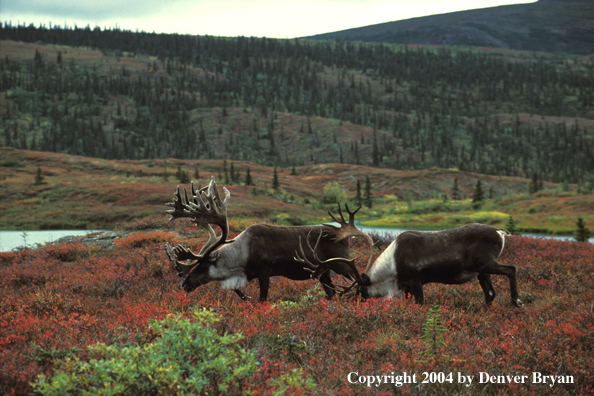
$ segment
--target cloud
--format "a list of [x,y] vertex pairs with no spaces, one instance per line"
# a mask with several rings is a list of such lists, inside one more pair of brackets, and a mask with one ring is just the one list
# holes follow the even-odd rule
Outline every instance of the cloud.
[[505,3],[524,2],[531,0],[454,0],[450,1],[436,0],[153,0],[136,1],[113,0],[0,0],[1,18],[14,24],[36,24],[71,25],[111,28],[117,26],[123,29],[153,32],[225,36],[251,36],[277,38],[288,38],[299,37],[433,14],[450,12],[479,7],[490,7]]
[[74,20],[80,19],[101,21],[144,17],[165,12],[169,9],[198,4],[198,1],[184,0],[149,0],[137,1],[115,0],[80,0],[76,1],[70,0],[2,0],[2,14],[7,15],[40,16],[42,15],[56,20],[56,21],[65,19]]

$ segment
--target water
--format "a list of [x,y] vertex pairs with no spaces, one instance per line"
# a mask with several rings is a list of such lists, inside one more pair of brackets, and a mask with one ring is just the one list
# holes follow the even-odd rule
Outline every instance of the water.
[[88,230],[49,230],[45,231],[0,231],[0,252],[4,252],[14,250],[15,248],[27,246],[31,248],[43,243],[53,242],[65,236],[82,236],[98,231]]
[[[355,221],[357,228],[363,232],[369,234],[374,234],[380,236],[387,236],[389,240],[394,238],[401,233],[406,231],[409,229],[397,228],[380,228],[363,226],[357,221]],[[541,234],[531,233],[522,233],[521,236],[528,236],[538,238],[555,239],[560,240],[571,241],[575,241],[574,236],[562,236]],[[436,231],[438,230],[416,230],[422,232],[429,232]],[[594,237],[589,238],[589,242],[594,244]],[[329,224],[336,226],[340,225],[337,223],[324,223]]]
[[[53,242],[65,236],[83,236],[98,231],[94,230],[48,230],[46,231],[0,231],[0,252],[4,252],[13,250],[19,247],[24,247],[26,242],[27,247],[35,247],[39,244]],[[408,229],[398,228],[379,228],[356,225],[362,232],[375,234],[381,236],[387,235],[391,239]],[[551,238],[561,240],[574,240],[574,236],[553,236],[541,234],[523,234],[521,235],[542,238]],[[594,243],[594,237],[589,239],[589,243]],[[338,226],[338,223],[326,223]],[[26,232],[26,238],[23,237]]]

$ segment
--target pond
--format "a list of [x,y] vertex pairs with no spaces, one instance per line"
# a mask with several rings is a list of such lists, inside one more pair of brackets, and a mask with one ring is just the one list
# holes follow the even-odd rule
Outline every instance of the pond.
[[[409,230],[410,229],[398,228],[379,228],[363,226],[357,221],[355,221],[357,228],[362,231],[369,234],[373,234],[381,236],[389,236],[389,239],[392,239],[402,232]],[[558,240],[575,241],[574,236],[565,236],[551,235],[531,233],[523,233],[522,236],[528,236],[538,238],[556,239]],[[422,232],[429,232],[436,231],[438,230],[416,230]],[[594,237],[588,239],[590,243],[594,243]],[[340,225],[337,223],[325,223],[333,225],[338,226]]]
[[[98,232],[98,230],[48,230],[46,231],[0,231],[0,252],[10,251],[16,248],[25,246],[30,247],[35,247],[39,244],[53,242],[65,236],[83,236],[91,233]],[[362,232],[375,234],[381,236],[388,235],[391,239],[408,229],[398,228],[378,228],[356,225]],[[521,235],[544,238],[551,238],[561,240],[574,240],[574,236],[553,236],[541,234],[523,234]],[[594,243],[594,237],[589,239],[589,243]],[[337,223],[327,223],[337,226]]]
[[45,230],[41,231],[0,231],[0,252],[4,252],[14,250],[15,248],[27,246],[28,247],[35,247],[39,244],[53,242],[65,236],[83,236],[91,233],[98,232],[95,230]]

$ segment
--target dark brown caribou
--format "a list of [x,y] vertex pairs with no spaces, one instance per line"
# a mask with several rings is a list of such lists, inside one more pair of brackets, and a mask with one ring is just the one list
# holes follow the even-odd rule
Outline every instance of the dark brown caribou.
[[[358,273],[353,261],[338,257],[325,259],[316,255],[318,244],[312,247],[309,238],[307,242],[311,254],[305,256],[302,246],[295,260],[303,264],[312,271],[312,277],[322,277],[327,270],[338,263],[344,263],[355,271],[355,280],[347,287],[342,290],[341,295],[354,291],[365,298],[374,297],[413,295],[417,303],[424,303],[423,285],[428,283],[461,284],[477,278],[484,292],[486,304],[491,304],[496,294],[489,276],[495,274],[508,276],[510,287],[512,304],[516,306],[524,305],[519,301],[515,266],[498,264],[497,259],[503,251],[506,236],[510,235],[508,231],[481,224],[471,224],[457,228],[435,232],[424,232],[408,231],[401,233],[363,274]],[[309,259],[314,256],[314,261]]]
[[[192,181],[190,198],[185,188],[183,197],[178,186],[173,201],[165,204],[174,208],[167,211],[171,216],[170,220],[181,218],[189,218],[198,227],[205,230],[209,235],[209,239],[197,255],[182,245],[171,246],[167,243],[166,250],[168,257],[174,264],[179,276],[183,278],[182,286],[185,291],[190,292],[200,286],[213,281],[219,282],[223,288],[232,289],[244,300],[248,297],[239,289],[252,279],[258,279],[260,290],[260,302],[267,299],[271,276],[282,276],[294,280],[305,280],[311,278],[311,273],[294,260],[293,254],[299,247],[300,239],[310,238],[312,244],[315,236],[310,234],[312,230],[319,230],[321,235],[317,242],[317,256],[323,260],[336,257],[349,258],[349,236],[362,236],[371,239],[354,227],[353,219],[355,212],[349,212],[350,222],[345,221],[339,206],[340,220],[331,215],[335,221],[340,222],[341,228],[329,225],[288,227],[264,224],[257,224],[249,227],[235,238],[228,241],[229,231],[227,216],[227,207],[230,197],[229,191],[224,186],[225,200],[220,199],[214,177],[208,186],[195,190]],[[329,264],[328,268],[349,279],[354,279],[354,273],[350,266],[340,261],[333,264]],[[329,299],[336,293],[328,270],[318,277]],[[211,225],[219,226],[221,233],[218,237]],[[306,258],[313,259],[311,252]]]

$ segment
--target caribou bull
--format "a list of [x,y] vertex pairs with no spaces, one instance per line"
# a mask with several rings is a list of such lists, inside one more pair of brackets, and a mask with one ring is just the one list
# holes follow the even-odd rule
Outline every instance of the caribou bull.
[[[506,275],[509,279],[512,305],[522,306],[518,293],[515,266],[499,264],[496,260],[503,251],[506,236],[510,235],[508,231],[481,224],[471,224],[461,227],[443,231],[422,233],[414,231],[407,231],[400,234],[385,250],[370,267],[369,263],[363,274],[359,274],[354,264],[354,260],[347,260],[339,257],[324,259],[316,255],[317,243],[314,247],[307,241],[311,253],[306,256],[301,245],[295,260],[305,265],[312,273],[312,277],[320,277],[330,268],[338,263],[344,263],[354,270],[355,279],[348,287],[344,287],[340,294],[345,294],[353,290],[364,298],[412,294],[417,303],[423,304],[424,300],[423,285],[427,283],[463,284],[477,277],[484,292],[486,304],[491,304],[496,294],[489,277],[493,274]],[[314,256],[314,261],[309,259]]]
[[[173,201],[165,204],[174,208],[165,212],[171,215],[170,220],[181,218],[189,218],[198,227],[205,230],[209,235],[209,239],[197,255],[182,245],[171,246],[166,244],[167,256],[174,264],[179,276],[183,278],[182,286],[185,291],[190,292],[200,286],[213,281],[219,282],[223,288],[232,289],[244,300],[248,297],[239,289],[252,279],[258,279],[260,290],[260,301],[265,301],[268,295],[270,276],[282,276],[294,280],[309,280],[311,273],[293,259],[293,253],[299,246],[299,241],[303,238],[312,238],[307,242],[313,243],[314,235],[310,235],[312,230],[319,230],[320,236],[317,240],[317,255],[323,260],[331,258],[349,258],[349,236],[362,236],[371,239],[355,228],[353,223],[354,213],[349,211],[350,223],[346,222],[340,211],[340,219],[332,218],[341,224],[340,228],[329,225],[287,227],[262,224],[257,224],[249,227],[235,238],[228,241],[229,231],[227,219],[227,207],[230,197],[229,191],[223,187],[226,198],[222,201],[213,178],[208,186],[195,190],[192,182],[190,199],[185,188],[183,198],[178,185]],[[328,268],[349,279],[354,279],[354,272],[348,264],[337,261],[333,264],[329,264]],[[328,270],[318,277],[329,300],[336,293]],[[217,237],[211,225],[217,225],[221,230],[221,235]],[[313,261],[313,256],[310,254],[306,256]]]

